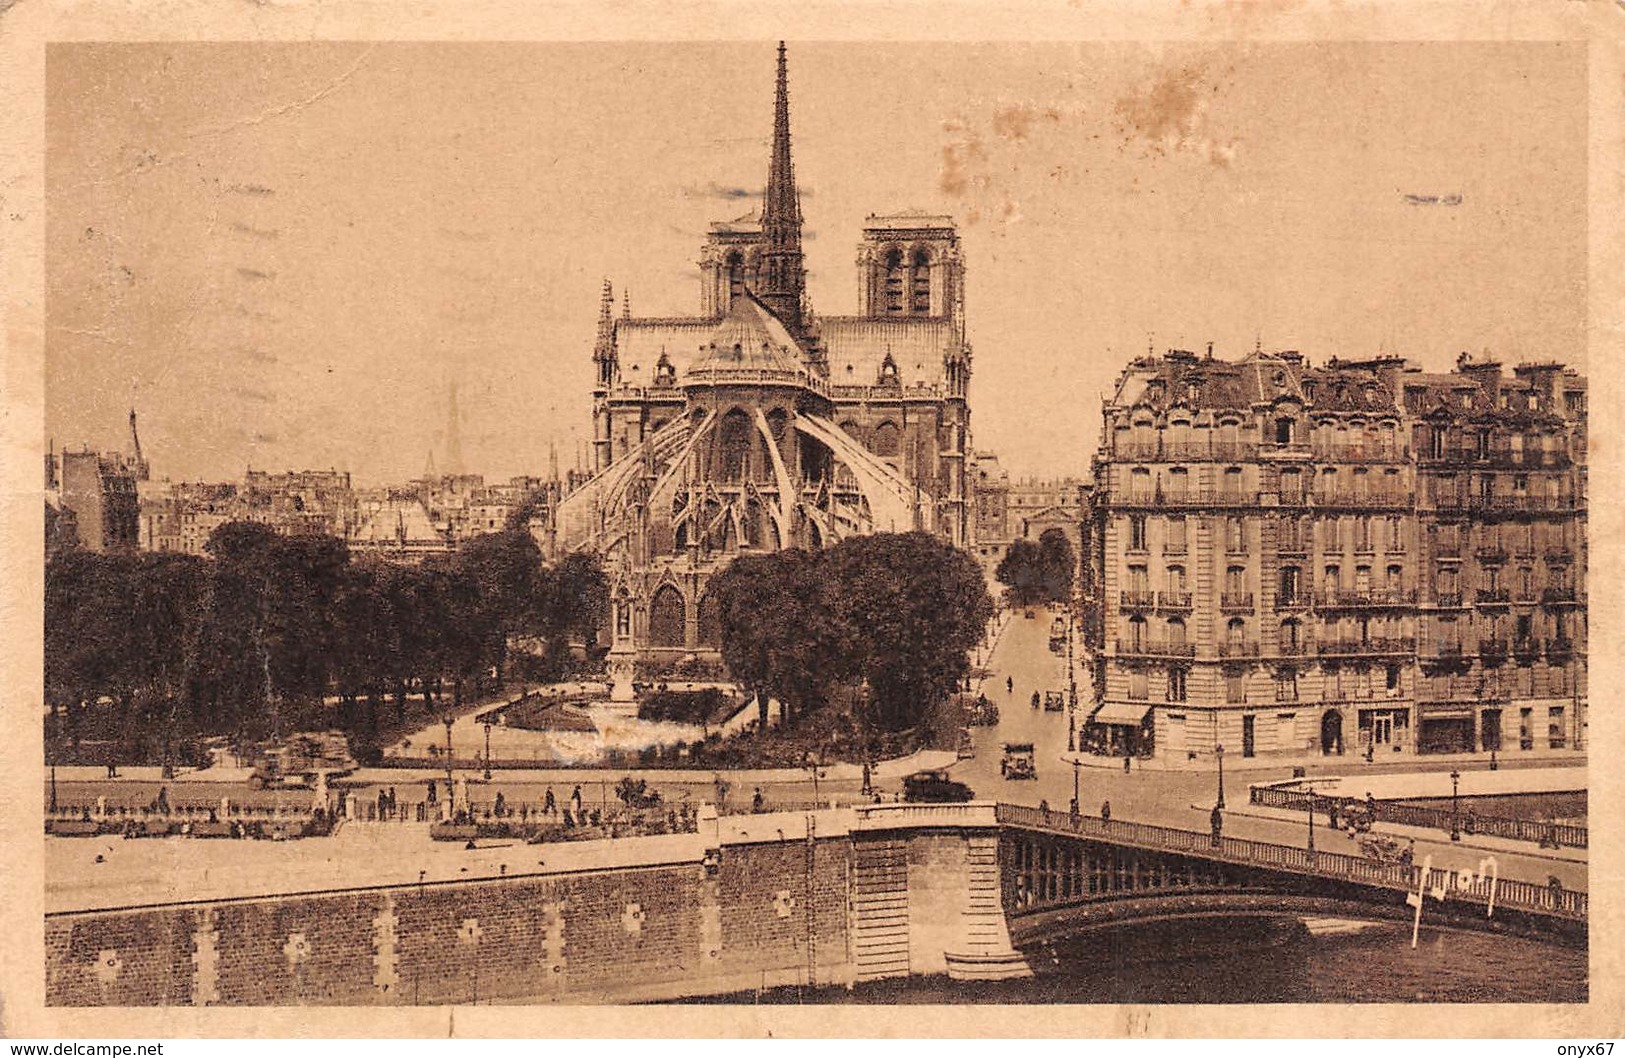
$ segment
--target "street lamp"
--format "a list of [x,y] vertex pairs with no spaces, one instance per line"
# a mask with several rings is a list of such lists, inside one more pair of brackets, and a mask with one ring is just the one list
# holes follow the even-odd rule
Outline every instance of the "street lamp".
[[1074,786],[1073,805],[1076,806],[1080,804],[1080,790],[1079,781],[1081,766],[1080,762],[1076,757],[1072,761],[1072,765],[1074,773]]
[[1450,778],[1452,782],[1452,821],[1450,838],[1454,842],[1460,842],[1461,834],[1459,810],[1459,784],[1460,774],[1459,770],[1453,768],[1450,774]]
[[452,730],[454,720],[452,716],[448,715],[443,718],[446,734],[446,766],[448,790],[448,804],[455,811],[454,794],[453,761]]
[[489,782],[492,778],[490,738],[492,728],[492,724],[488,718],[483,724],[485,736],[484,765],[484,778]]
[[1314,820],[1315,802],[1313,787],[1311,785],[1308,789],[1308,796],[1306,800],[1308,820],[1308,831],[1307,850],[1311,859],[1315,856]]
[[1214,750],[1218,767],[1218,778],[1217,807],[1221,810],[1225,808],[1225,803],[1223,770],[1224,748],[1222,744],[1216,744]]

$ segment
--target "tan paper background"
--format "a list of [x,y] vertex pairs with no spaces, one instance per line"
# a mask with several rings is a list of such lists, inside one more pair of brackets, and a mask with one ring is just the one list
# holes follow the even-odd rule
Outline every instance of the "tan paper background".
[[[0,223],[4,297],[3,573],[0,577],[4,736],[0,741],[0,880],[0,1033],[10,1036],[165,1038],[197,1036],[1271,1036],[1541,1036],[1594,1039],[1622,1032],[1621,943],[1620,753],[1625,737],[1611,693],[1620,670],[1612,653],[1618,611],[1606,605],[1620,578],[1611,563],[1621,538],[1615,497],[1621,484],[1611,437],[1616,424],[1625,255],[1619,224],[1625,4],[1578,0],[1534,4],[1126,3],[630,3],[608,7],[580,4],[278,2],[0,3],[0,78],[7,100],[0,122]],[[44,196],[45,53],[49,42],[215,40],[589,41],[736,40],[768,43],[782,37],[794,42],[883,41],[1571,41],[1586,48],[1589,62],[1589,310],[1583,366],[1592,386],[1591,486],[1591,818],[1598,837],[1591,850],[1591,1000],[1587,1005],[1116,1007],[799,1007],[192,1009],[86,1010],[43,1007],[41,831],[37,809],[41,780],[41,457],[45,451]],[[999,266],[972,260],[973,282]],[[1077,392],[1079,407],[1093,409],[1098,393]],[[1092,437],[1096,412],[1087,410],[1079,427]]]

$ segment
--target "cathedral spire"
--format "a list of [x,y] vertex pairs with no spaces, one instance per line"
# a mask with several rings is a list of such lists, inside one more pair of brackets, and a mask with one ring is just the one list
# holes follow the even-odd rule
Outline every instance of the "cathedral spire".
[[612,283],[606,278],[602,289],[599,318],[593,356],[597,374],[597,384],[600,389],[608,389],[613,383],[617,366],[617,359],[613,310],[614,301]]
[[778,47],[778,57],[772,154],[762,213],[762,276],[759,297],[798,338],[803,334],[801,314],[804,279],[801,234],[802,218],[796,189],[790,142],[786,49],[782,40]]

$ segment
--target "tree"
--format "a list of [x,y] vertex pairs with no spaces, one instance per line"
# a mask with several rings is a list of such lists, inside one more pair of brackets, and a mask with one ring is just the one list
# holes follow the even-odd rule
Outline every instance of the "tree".
[[842,542],[827,553],[838,591],[835,598],[844,632],[841,648],[870,686],[879,723],[893,730],[914,726],[958,684],[968,670],[968,652],[981,636],[993,609],[980,569],[970,555],[931,535],[916,532],[858,537]]
[[1039,541],[1039,578],[1045,600],[1052,602],[1065,603],[1070,602],[1075,574],[1075,556],[1069,539],[1061,529],[1051,528],[1042,534]]
[[1013,541],[995,571],[996,580],[1008,587],[1016,605],[1031,605],[1043,598],[1044,586],[1043,560],[1039,547],[1026,539],[1018,539]]

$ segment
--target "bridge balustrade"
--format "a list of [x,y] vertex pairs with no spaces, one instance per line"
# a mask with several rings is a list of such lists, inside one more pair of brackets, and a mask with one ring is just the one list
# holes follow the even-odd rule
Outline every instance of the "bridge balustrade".
[[1352,809],[1369,811],[1375,821],[1449,831],[1457,819],[1469,833],[1529,842],[1553,841],[1561,847],[1588,848],[1588,826],[1465,813],[1454,816],[1449,809],[1387,801],[1367,801],[1357,798],[1326,795],[1289,787],[1253,786],[1250,793],[1251,802],[1260,806],[1305,811],[1312,796],[1316,811],[1327,812],[1335,805],[1340,814]]
[[1210,833],[1083,815],[1071,815],[1000,803],[997,810],[1000,824],[1051,834],[1086,838],[1148,850],[1187,854],[1209,860],[1292,872],[1411,893],[1421,885],[1430,890],[1440,889],[1456,900],[1485,904],[1493,897],[1496,905],[1581,920],[1588,916],[1587,893],[1518,880],[1463,876],[1452,870],[1434,868],[1424,880],[1421,866],[1381,862],[1364,857],[1222,836],[1216,842]]

